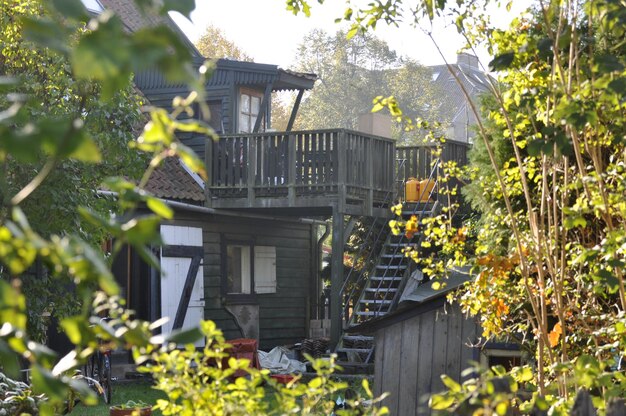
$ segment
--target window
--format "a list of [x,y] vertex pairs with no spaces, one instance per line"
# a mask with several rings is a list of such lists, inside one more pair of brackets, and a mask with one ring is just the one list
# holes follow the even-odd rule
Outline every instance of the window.
[[[240,97],[239,114],[239,133],[250,133],[252,132],[258,117],[261,105],[261,101],[262,95],[256,91],[242,89]],[[262,122],[261,130],[264,130],[264,126]]]
[[228,296],[276,293],[276,252],[275,247],[265,246],[254,246],[250,243],[227,243],[225,253],[225,266],[223,283],[222,288],[224,294]]
[[522,359],[522,353],[514,346],[505,345],[503,348],[495,348],[488,346],[482,350],[481,359],[481,365],[490,367],[498,365],[502,366],[508,371],[517,366],[521,366],[523,364]]
[[251,247],[248,245],[227,245],[227,273],[226,294],[251,294],[252,273],[250,261],[250,255]]

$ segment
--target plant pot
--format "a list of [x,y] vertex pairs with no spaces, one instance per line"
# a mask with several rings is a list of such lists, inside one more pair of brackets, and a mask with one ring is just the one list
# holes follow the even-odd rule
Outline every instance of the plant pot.
[[110,411],[109,416],[131,416],[134,412],[138,410],[140,416],[152,416],[152,407],[132,408],[123,408],[115,407],[110,407]]

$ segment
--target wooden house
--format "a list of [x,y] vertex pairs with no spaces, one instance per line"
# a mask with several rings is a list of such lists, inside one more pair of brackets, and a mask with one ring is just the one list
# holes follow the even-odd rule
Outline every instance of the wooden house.
[[[175,220],[160,228],[165,245],[154,248],[167,275],[163,278],[140,262],[131,250],[116,263],[116,274],[126,292],[129,305],[147,320],[169,315],[171,322],[163,331],[195,324],[201,318],[215,320],[228,338],[258,337],[262,348],[301,341],[308,336],[309,319],[315,317],[321,286],[319,274],[321,230],[331,226],[333,248],[330,299],[331,347],[340,354],[345,367],[369,369],[376,349],[376,363],[393,361],[389,348],[370,333],[343,333],[352,327],[364,328],[364,321],[382,319],[395,311],[407,281],[409,265],[401,250],[412,240],[391,234],[387,224],[391,208],[402,195],[406,178],[417,177],[430,183],[428,194],[405,206],[405,215],[428,216],[438,213],[437,179],[439,160],[433,157],[433,144],[399,148],[394,141],[367,131],[335,130],[291,131],[304,91],[313,87],[316,76],[288,71],[272,65],[218,59],[213,74],[205,83],[207,102],[211,110],[213,127],[220,135],[216,141],[192,134],[179,136],[181,141],[194,149],[206,162],[209,180],[203,181],[188,172],[178,160],[169,160],[154,175],[147,189],[176,209]],[[169,108],[173,97],[187,94],[186,86],[167,83],[159,72],[150,70],[135,75],[136,85],[152,105]],[[271,92],[291,89],[299,92],[286,131],[278,132],[271,130]],[[368,226],[361,245],[366,250],[355,268],[344,274],[344,247],[357,221]],[[124,0],[99,0],[121,15],[132,30],[142,17]],[[449,140],[438,158],[466,163],[468,144]],[[377,374],[377,390],[388,391],[400,384]],[[425,329],[436,324],[439,314],[433,309],[422,312]],[[461,335],[470,330],[456,316],[445,323]],[[382,331],[402,340],[404,320]],[[198,67],[204,60],[190,44]],[[450,347],[462,352],[461,343]]]

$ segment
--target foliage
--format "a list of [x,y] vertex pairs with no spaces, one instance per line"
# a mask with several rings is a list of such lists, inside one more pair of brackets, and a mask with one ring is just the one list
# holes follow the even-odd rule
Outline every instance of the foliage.
[[[453,17],[458,31],[466,37],[470,47],[482,41],[494,55],[490,67],[499,74],[498,84],[492,87],[493,96],[478,124],[482,143],[474,154],[474,160],[483,159],[469,195],[482,217],[476,225],[476,241],[468,251],[465,242],[456,248],[450,244],[450,256],[466,257],[476,276],[476,282],[465,286],[456,297],[466,311],[481,318],[485,337],[516,338],[532,351],[533,372],[531,381],[549,414],[565,414],[572,404],[577,386],[588,386],[595,406],[602,413],[610,399],[623,394],[625,383],[621,373],[611,373],[626,352],[623,319],[626,307],[624,278],[626,225],[625,192],[626,82],[625,3],[620,0],[590,0],[582,2],[542,1],[535,9],[516,18],[508,29],[497,29],[483,12],[488,2],[432,2],[393,0],[347,10],[342,19],[353,24],[349,36],[374,29],[379,22],[395,23],[405,18],[416,21]],[[441,223],[445,231],[435,232],[433,242],[444,248],[456,228],[450,220]],[[294,13],[309,11],[303,0],[287,1]],[[519,408],[523,414],[532,411],[528,408]],[[458,414],[476,414],[471,409]],[[487,390],[487,398],[497,398]]]
[[[337,396],[349,387],[346,383],[332,380],[331,376],[335,369],[334,361],[313,361],[313,367],[318,375],[306,383],[299,376],[284,386],[271,379],[268,371],[249,368],[249,360],[229,357],[228,352],[230,346],[226,343],[221,332],[212,321],[203,321],[201,325],[202,334],[207,338],[204,349],[198,350],[191,344],[184,349],[178,349],[175,344],[165,345],[159,350],[141,358],[151,360],[142,370],[153,375],[156,382],[156,388],[165,392],[169,398],[158,400],[155,408],[161,410],[164,415],[239,415],[298,414],[302,415],[329,414],[333,412]],[[368,396],[364,398],[357,394],[349,403],[350,409],[338,411],[337,414],[383,415],[387,409],[374,406],[380,399],[373,400],[366,380],[362,386]],[[244,372],[245,376],[237,376],[238,372]],[[365,406],[364,399],[370,400]]]
[[241,61],[254,61],[251,57],[237,45],[223,34],[222,30],[210,24],[209,24],[206,29],[204,34],[196,41],[195,45],[202,55],[210,59],[226,58]]
[[[409,117],[417,117],[433,121],[443,116],[439,111],[440,96],[431,80],[430,70],[407,58],[398,56],[385,42],[369,34],[362,34],[347,40],[345,32],[339,31],[333,35],[320,30],[313,30],[303,40],[297,52],[297,70],[317,74],[320,81],[301,106],[297,129],[316,129],[334,127],[356,129],[359,115],[370,113],[374,98],[384,92],[393,95]],[[417,134],[405,131],[406,126],[401,119],[393,123],[393,137],[409,142],[415,141]]]
[[41,395],[35,395],[26,383],[14,380],[1,373],[0,374],[0,416],[6,416],[22,414],[30,414],[34,415],[38,413],[38,406],[41,401],[45,400],[45,396]]
[[[20,205],[33,227],[45,237],[73,230],[91,244],[98,244],[104,239],[101,231],[82,220],[77,208],[82,206],[104,214],[114,208],[112,200],[99,196],[95,191],[106,177],[122,171],[129,178],[137,178],[147,164],[146,158],[136,152],[128,152],[128,145],[141,120],[139,108],[141,104],[130,83],[130,77],[126,78],[108,101],[99,100],[99,85],[89,80],[79,80],[72,72],[69,59],[50,50],[33,48],[31,42],[24,37],[27,24],[21,18],[25,16],[41,16],[45,11],[39,2],[10,0],[2,2],[0,19],[0,73],[21,80],[14,92],[20,96],[0,96],[0,106],[6,107],[11,99],[18,99],[21,106],[8,130],[0,128],[5,144],[0,151],[0,218],[4,221],[10,214],[11,199],[21,199],[18,192],[38,177],[37,172],[46,167],[54,165],[47,177]],[[79,305],[65,294],[70,283],[51,284],[51,277],[40,264],[30,276],[22,280],[22,291],[27,294],[27,306],[29,318],[28,332],[39,341],[44,339],[49,314],[58,319],[76,312]],[[92,138],[84,142],[82,149],[76,148],[71,159],[50,159],[53,143],[42,143],[42,151],[33,151],[27,143],[35,144],[31,120],[40,120],[38,127],[62,135],[64,128],[60,120],[65,117],[80,117],[83,132]],[[2,268],[0,274],[4,280],[8,278],[7,270]],[[71,37],[83,32],[79,27]],[[100,161],[94,167],[93,161]]]

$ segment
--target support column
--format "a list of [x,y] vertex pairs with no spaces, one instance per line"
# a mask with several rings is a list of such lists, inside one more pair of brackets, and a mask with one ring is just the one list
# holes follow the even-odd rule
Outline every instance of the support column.
[[330,344],[331,350],[335,350],[343,329],[341,293],[344,277],[343,255],[344,248],[343,244],[344,238],[344,217],[342,212],[335,206],[333,210],[332,229],[332,247],[331,270],[331,285],[330,308],[331,329],[330,334]]

